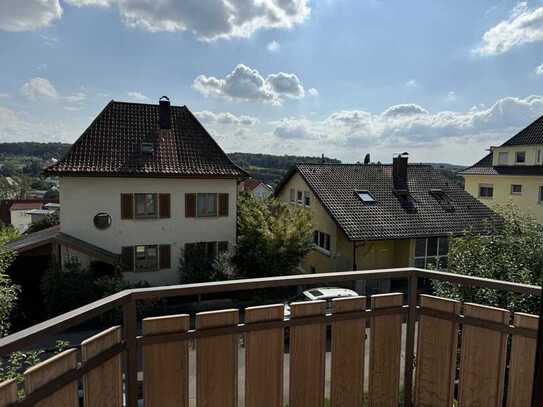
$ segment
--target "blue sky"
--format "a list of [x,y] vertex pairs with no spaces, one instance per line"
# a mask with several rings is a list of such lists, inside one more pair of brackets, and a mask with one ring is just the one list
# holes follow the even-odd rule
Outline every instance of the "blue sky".
[[483,156],[488,146],[500,144],[543,113],[543,2],[441,0],[407,1],[352,0],[86,0],[0,0],[0,141],[74,141],[110,99],[154,103],[163,95],[168,95],[174,104],[185,105],[195,112],[225,150],[281,154],[328,155],[347,161],[360,160],[369,151],[374,160],[390,161],[393,152],[408,151],[414,161],[450,162],[469,165]]

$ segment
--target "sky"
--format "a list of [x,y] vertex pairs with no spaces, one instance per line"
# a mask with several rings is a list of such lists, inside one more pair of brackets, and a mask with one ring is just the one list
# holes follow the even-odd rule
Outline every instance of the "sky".
[[469,0],[141,0],[0,0],[0,142],[26,141],[55,142],[74,142],[110,100],[156,103],[162,95],[167,95],[174,105],[185,105],[193,111],[225,151],[326,156],[349,162],[361,161],[368,152],[374,161],[390,162],[394,153],[409,152],[411,161],[471,164],[483,157],[490,146],[500,144],[543,114],[543,1]]

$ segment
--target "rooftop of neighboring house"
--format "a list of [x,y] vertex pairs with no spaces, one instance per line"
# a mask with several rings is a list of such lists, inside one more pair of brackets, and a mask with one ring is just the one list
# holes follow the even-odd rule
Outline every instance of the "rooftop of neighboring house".
[[36,205],[40,205],[35,207],[33,206],[29,209],[36,208],[41,208],[44,204],[51,203],[58,203],[58,200],[50,200],[44,199],[46,200],[30,199],[5,199],[0,201],[0,225],[2,224],[7,225],[11,224],[11,211],[10,213],[11,207],[15,204],[19,204],[28,203]]
[[252,191],[260,185],[264,185],[266,187],[271,189],[271,187],[270,187],[261,181],[253,178],[247,178],[249,179],[245,179],[242,183],[242,187],[243,191],[250,192]]
[[344,231],[348,239],[353,241],[403,239],[454,234],[460,234],[470,229],[476,232],[488,231],[488,220],[500,222],[498,216],[487,207],[462,189],[459,185],[452,183],[437,170],[428,165],[414,164],[407,165],[407,157],[401,157],[402,161],[398,164],[396,157],[393,164],[298,164],[290,171],[277,188],[276,195],[284,188],[290,178],[298,172],[338,226]]
[[[530,175],[543,176],[543,165],[499,165],[493,166],[493,153],[492,151],[472,166],[460,172],[461,175],[525,175]],[[533,145],[543,145],[543,115],[501,145],[500,147],[528,146]]]
[[18,202],[16,201],[11,205],[10,210],[24,210],[41,209],[43,206],[43,202],[41,201],[25,202]]
[[69,176],[108,176],[131,177],[192,177],[243,178],[247,176],[244,170],[234,164],[186,106],[171,106],[167,97],[162,97],[158,104],[145,104],[110,101],[75,143],[63,159],[47,168],[46,175]]

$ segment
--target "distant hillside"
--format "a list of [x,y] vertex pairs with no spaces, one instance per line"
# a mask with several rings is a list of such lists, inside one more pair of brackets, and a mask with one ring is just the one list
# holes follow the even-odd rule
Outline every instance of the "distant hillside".
[[[322,157],[297,156],[283,155],[284,156],[265,154],[241,153],[232,153],[228,154],[232,161],[250,173],[253,177],[262,181],[275,187],[288,170],[296,163],[318,163],[322,162]],[[325,157],[325,162],[332,163],[341,163],[340,160]]]
[[[0,175],[9,176],[17,176],[25,173],[31,176],[37,176],[41,167],[52,158],[59,159],[67,152],[71,145],[66,143],[47,143],[21,142],[19,143],[0,143]],[[268,184],[275,186],[292,166],[296,163],[321,163],[321,157],[244,153],[237,152],[228,154],[235,163],[246,170],[255,178],[259,179]],[[463,178],[456,173],[466,167],[444,163],[428,163],[439,170],[453,182],[463,186]],[[325,157],[325,161],[329,163],[341,163],[341,160]],[[29,165],[32,160],[36,162],[33,166]]]

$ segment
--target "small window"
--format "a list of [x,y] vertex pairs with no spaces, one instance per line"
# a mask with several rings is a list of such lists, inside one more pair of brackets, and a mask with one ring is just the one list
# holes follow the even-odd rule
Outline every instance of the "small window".
[[508,152],[499,152],[498,155],[498,165],[507,165],[508,163]]
[[196,213],[198,217],[210,217],[217,216],[217,193],[197,193],[197,209]]
[[518,195],[522,194],[522,185],[518,184],[512,184],[511,187],[511,194]]
[[441,237],[436,237],[416,239],[415,244],[415,251],[414,266],[418,268],[429,268],[433,269],[446,270],[448,266],[448,252],[449,248],[448,241],[448,237],[443,236]]
[[541,186],[539,187],[538,202],[541,203],[543,202],[543,186]]
[[522,151],[520,151],[515,153],[516,161],[516,163],[525,163],[526,161],[526,152]]
[[304,194],[304,205],[305,207],[309,207],[310,205],[310,195],[308,191],[305,191]]
[[157,217],[157,194],[151,193],[139,193],[135,195],[135,218],[150,218]]
[[330,250],[331,243],[330,242],[331,238],[329,234],[322,232],[318,231],[314,231],[314,244],[322,249],[323,249],[329,252]]
[[372,194],[368,191],[357,191],[356,193],[360,199],[364,202],[375,202],[375,199]]
[[484,198],[492,198],[493,196],[493,185],[491,184],[480,184],[479,187],[479,197]]
[[289,192],[290,192],[290,194],[289,198],[290,202],[295,202],[295,190],[291,188]]
[[141,152],[145,154],[152,154],[154,151],[154,147],[153,143],[149,142],[143,142],[141,145]]
[[541,151],[539,148],[537,151],[537,158],[536,162],[539,163],[541,162]]
[[135,272],[150,272],[158,270],[158,249],[156,245],[139,245],[135,247]]
[[300,204],[304,203],[303,202],[303,192],[301,191],[297,191],[297,202]]

